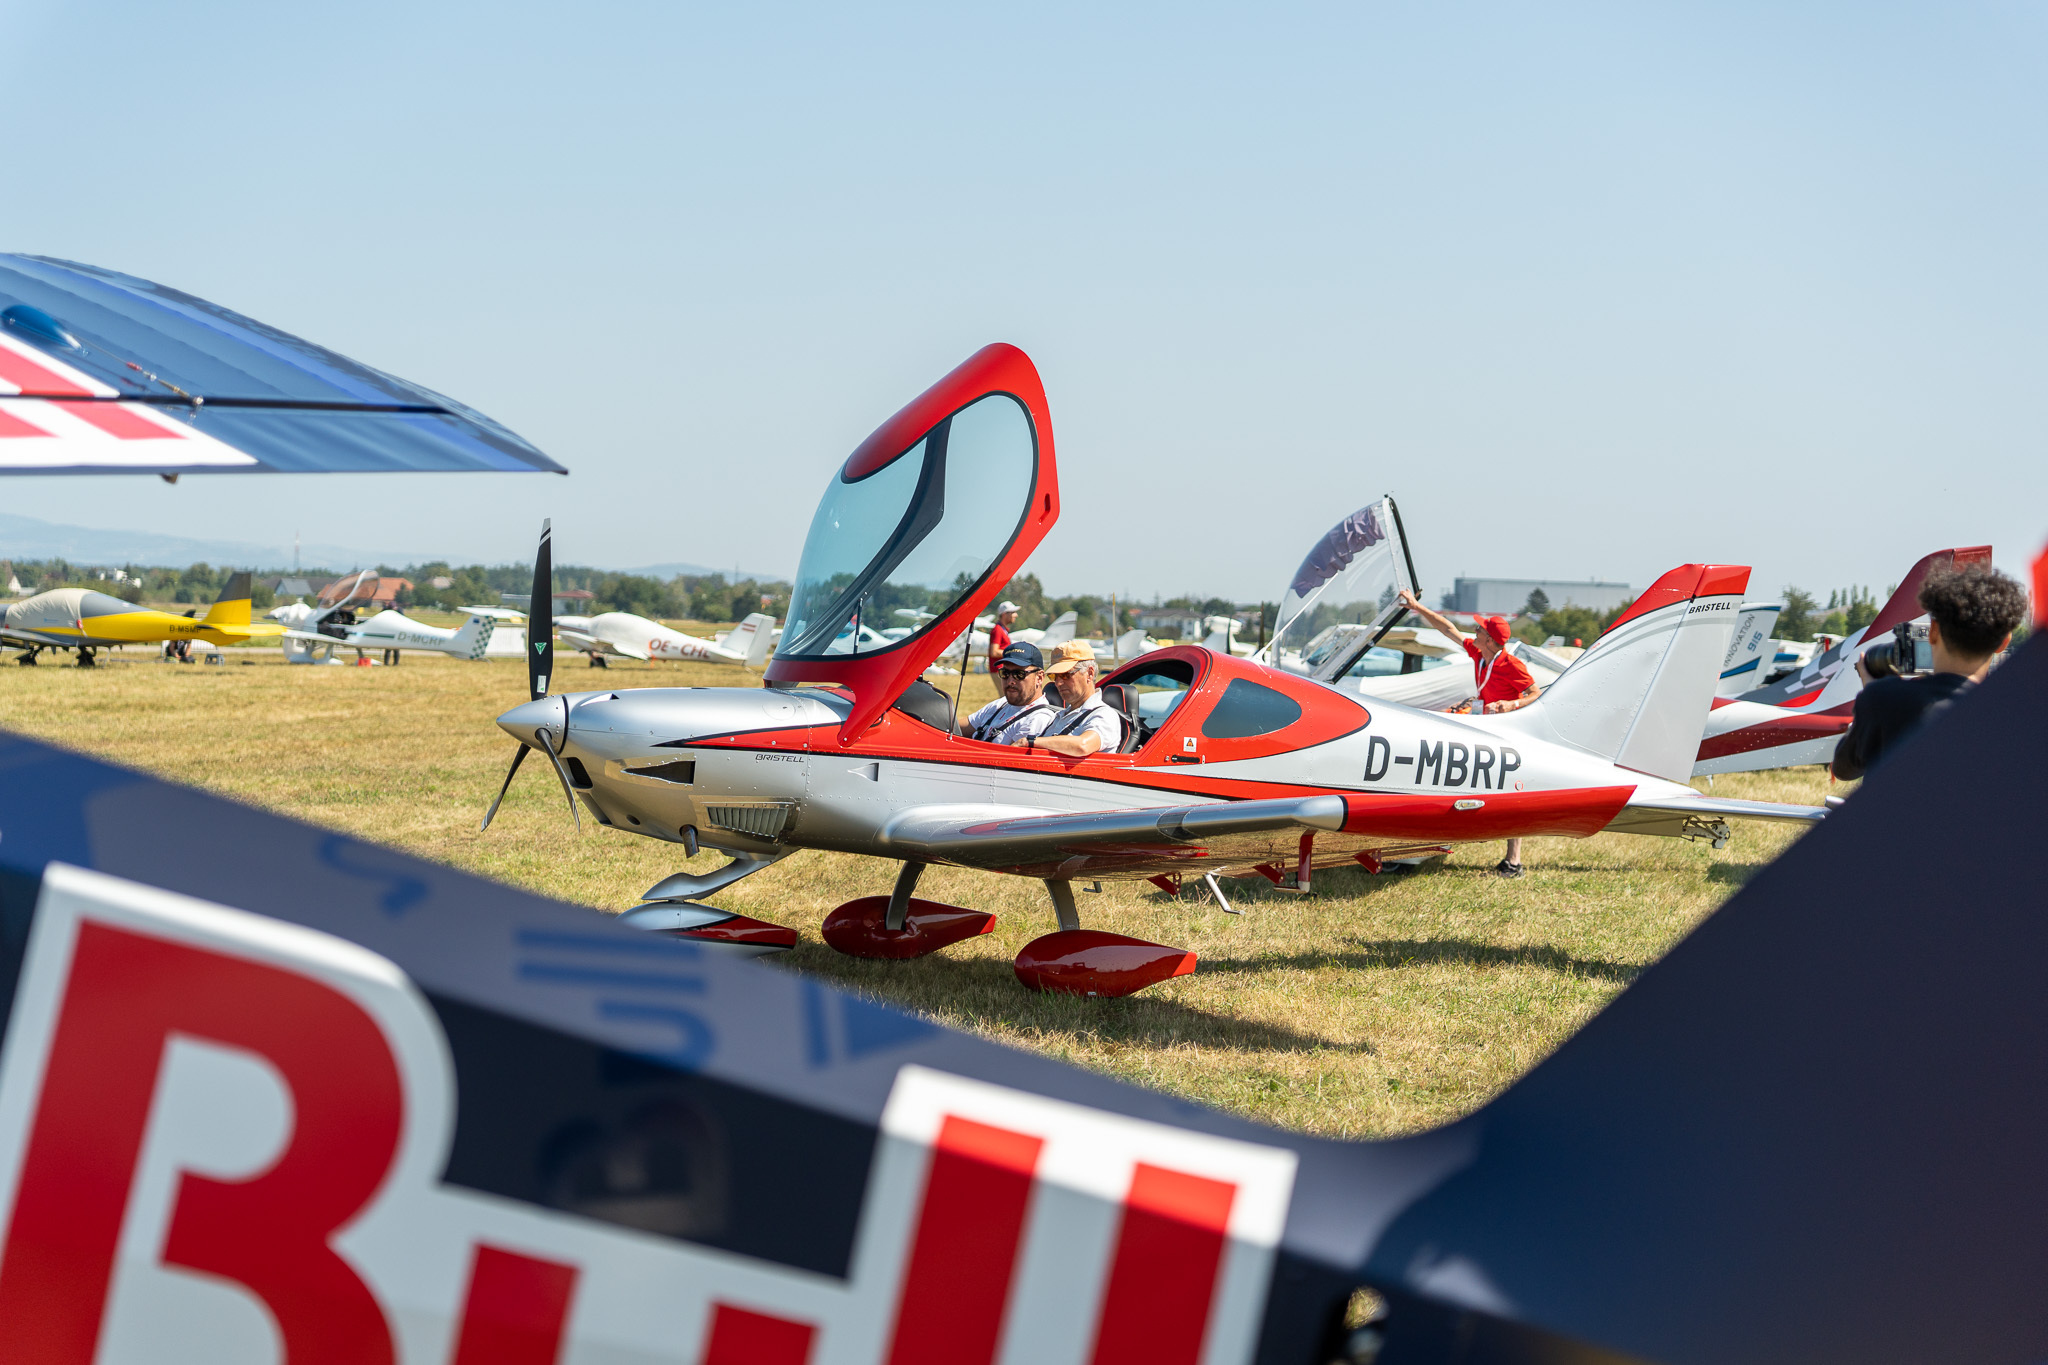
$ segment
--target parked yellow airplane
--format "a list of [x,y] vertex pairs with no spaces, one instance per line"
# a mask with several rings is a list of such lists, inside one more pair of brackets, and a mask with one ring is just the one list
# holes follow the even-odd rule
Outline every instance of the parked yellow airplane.
[[57,588],[7,606],[0,616],[0,644],[24,651],[17,663],[33,666],[44,649],[75,649],[80,667],[93,667],[95,650],[111,646],[195,639],[223,645],[279,637],[284,633],[283,625],[251,622],[251,574],[235,573],[205,616],[198,618],[144,608],[100,592],[79,588]]

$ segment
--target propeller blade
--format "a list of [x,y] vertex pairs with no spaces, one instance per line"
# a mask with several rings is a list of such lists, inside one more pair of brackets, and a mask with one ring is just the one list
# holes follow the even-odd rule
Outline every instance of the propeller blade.
[[486,831],[498,811],[511,783],[526,755],[529,751],[526,745],[520,744],[496,799],[492,802],[480,827],[480,832]]
[[538,700],[548,695],[552,666],[552,639],[553,635],[551,551],[551,520],[544,521],[534,567],[527,629],[530,700]]
[[578,831],[580,834],[580,813],[577,807],[567,773],[554,747],[547,730],[539,729],[537,736],[548,755],[559,779]]

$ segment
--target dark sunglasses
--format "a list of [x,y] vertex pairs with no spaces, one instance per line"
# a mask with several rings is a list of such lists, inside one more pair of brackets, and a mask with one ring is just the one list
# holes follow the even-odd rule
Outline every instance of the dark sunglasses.
[[1025,678],[1038,671],[1034,669],[1019,669],[1007,667],[1002,667],[997,670],[999,678],[1015,680]]

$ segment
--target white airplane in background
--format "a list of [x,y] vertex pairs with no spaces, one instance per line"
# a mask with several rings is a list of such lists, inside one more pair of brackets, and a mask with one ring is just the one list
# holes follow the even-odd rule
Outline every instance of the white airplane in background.
[[606,612],[593,617],[567,616],[555,618],[555,632],[566,646],[591,656],[593,666],[602,667],[606,656],[636,659],[640,661],[665,660],[738,664],[751,669],[764,668],[775,633],[775,618],[760,612],[748,616],[730,631],[709,640],[684,634],[638,615],[624,612]]
[[352,601],[370,572],[359,573],[346,594],[325,609],[301,602],[273,608],[269,616],[287,626],[282,642],[288,663],[341,663],[334,655],[338,648],[354,649],[360,659],[372,648],[384,654],[388,662],[396,663],[400,650],[436,652],[471,661],[484,658],[496,629],[495,608],[472,611],[462,627],[440,628],[417,621],[391,608],[358,623],[354,618]]

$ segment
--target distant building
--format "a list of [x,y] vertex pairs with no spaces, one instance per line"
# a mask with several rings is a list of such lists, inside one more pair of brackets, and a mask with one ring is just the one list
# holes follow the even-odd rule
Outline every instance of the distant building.
[[445,590],[453,586],[453,579],[449,576],[444,575],[435,577],[430,580],[429,586],[436,590]]
[[1469,614],[1512,615],[1523,611],[1532,592],[1541,590],[1553,609],[1567,604],[1602,612],[1614,609],[1633,596],[1630,584],[1596,581],[1520,580],[1458,577],[1444,603],[1445,610]]
[[[361,588],[355,592],[351,600],[355,606],[376,610],[394,608],[399,593],[411,590],[414,586],[410,580],[400,577],[372,577],[363,579]],[[356,582],[356,575],[350,574],[336,579],[320,589],[317,599],[320,605],[331,605],[351,596],[350,589]]]
[[312,596],[315,590],[307,578],[286,576],[268,580],[274,594],[280,597],[297,597],[302,598]]
[[10,595],[18,596],[23,594],[25,590],[14,572],[11,561],[0,562],[0,580],[4,580],[5,591]]
[[1177,608],[1134,609],[1131,617],[1133,625],[1150,634],[1182,639],[1200,635],[1204,614],[1199,611]]

